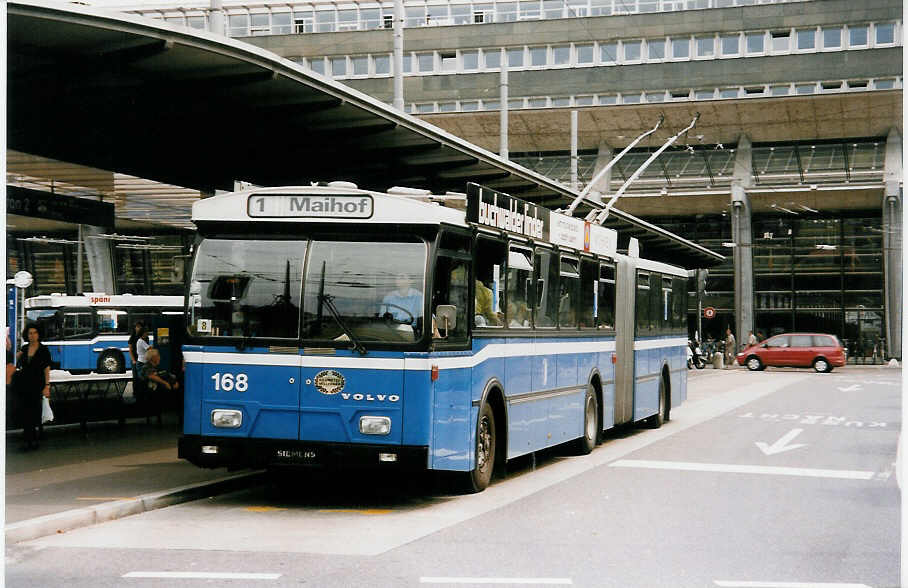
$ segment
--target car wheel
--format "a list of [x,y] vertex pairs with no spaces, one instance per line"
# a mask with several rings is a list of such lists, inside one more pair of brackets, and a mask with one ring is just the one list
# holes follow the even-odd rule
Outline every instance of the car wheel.
[[813,366],[814,370],[819,373],[826,373],[831,371],[831,366],[828,361],[824,358],[818,358],[814,361]]
[[755,356],[750,356],[746,361],[746,367],[751,371],[761,371],[764,367],[759,357]]

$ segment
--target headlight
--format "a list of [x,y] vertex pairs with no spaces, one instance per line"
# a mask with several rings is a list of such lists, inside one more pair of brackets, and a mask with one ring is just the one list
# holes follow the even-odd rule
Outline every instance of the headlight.
[[221,428],[239,428],[242,424],[242,412],[238,410],[216,409],[211,411],[211,422],[214,427]]
[[389,435],[391,428],[391,420],[389,417],[381,416],[361,416],[359,423],[359,430],[361,434],[376,435]]

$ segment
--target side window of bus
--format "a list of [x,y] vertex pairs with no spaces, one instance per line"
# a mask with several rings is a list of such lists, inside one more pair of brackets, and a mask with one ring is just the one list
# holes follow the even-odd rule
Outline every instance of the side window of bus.
[[654,334],[661,329],[662,321],[662,307],[661,284],[661,275],[654,273],[650,273],[650,303],[651,307],[649,319],[649,326],[650,332]]
[[560,270],[558,316],[559,326],[565,328],[577,328],[577,308],[579,304],[579,291],[580,277],[578,260],[561,256],[560,261]]
[[126,311],[121,309],[96,309],[97,323],[97,329],[99,334],[129,334],[129,329],[128,320]]
[[134,331],[134,326],[137,321],[141,321],[148,332],[151,333],[155,316],[157,316],[153,313],[143,312],[130,312],[128,322],[129,334],[132,335]]
[[636,331],[638,335],[648,333],[650,326],[650,277],[648,273],[637,271],[637,280],[635,304],[636,322]]
[[475,257],[474,326],[478,327],[495,326],[504,326],[504,310],[502,305],[505,262],[507,251],[506,245],[500,241],[484,237],[480,237],[477,241]]
[[578,323],[581,328],[592,328],[596,326],[596,310],[595,305],[598,292],[597,291],[598,285],[596,281],[598,277],[598,263],[594,260],[582,259],[580,263],[580,304],[577,310],[578,314]]
[[598,309],[597,328],[602,329],[615,329],[616,283],[616,270],[614,264],[601,264],[599,268],[598,299],[597,302]]
[[687,303],[687,281],[685,278],[675,277],[672,280],[673,291],[672,320],[673,328],[676,334],[687,335],[686,307]]
[[533,267],[532,263],[533,255],[531,250],[513,246],[509,249],[506,289],[507,313],[506,317],[509,328],[529,328],[531,324],[530,320],[531,316]]
[[453,327],[449,327],[447,321],[441,317],[433,316],[434,326],[433,337],[437,339],[443,339],[449,342],[462,342],[466,340],[467,332],[467,314],[469,307],[469,286],[468,282],[469,270],[469,261],[444,255],[438,255],[433,283],[433,301],[432,305],[433,313],[441,305],[452,305],[456,308],[455,323]]
[[93,329],[92,324],[92,313],[88,310],[80,312],[65,312],[63,319],[63,334],[64,338],[83,337],[91,334]]
[[546,249],[537,249],[535,255],[535,274],[536,278],[534,323],[536,327],[546,328],[555,327],[559,307],[560,297],[558,282],[559,270],[558,254]]
[[664,334],[672,333],[674,327],[673,314],[673,302],[672,279],[668,276],[662,276],[661,281],[661,306],[660,311],[661,329]]

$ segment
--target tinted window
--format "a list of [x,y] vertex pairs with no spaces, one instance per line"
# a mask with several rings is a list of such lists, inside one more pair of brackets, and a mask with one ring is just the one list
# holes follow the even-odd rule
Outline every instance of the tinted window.
[[580,307],[578,311],[579,324],[581,328],[587,328],[595,326],[595,306],[597,290],[598,264],[594,261],[582,259],[580,269]]
[[541,249],[536,251],[535,267],[537,280],[536,284],[536,297],[537,305],[534,324],[538,327],[555,327],[560,299],[560,294],[558,288],[558,277],[559,271],[558,256],[547,250]]
[[604,329],[615,329],[616,280],[616,273],[614,265],[602,265],[600,268],[600,274],[598,287],[597,314],[597,327]]
[[559,303],[558,307],[559,325],[568,328],[577,326],[577,320],[576,309],[578,305],[580,277],[578,264],[577,260],[562,257],[560,267],[559,294]]
[[813,345],[817,347],[837,347],[838,345],[837,341],[833,337],[827,336],[813,336]]
[[793,335],[790,339],[790,343],[792,347],[811,347],[813,344],[813,338],[808,335]]
[[648,329],[650,324],[650,314],[649,293],[650,289],[649,280],[649,273],[638,272],[637,277],[636,298],[635,302],[636,322],[637,334],[645,333]]
[[[90,311],[82,312],[67,312],[64,316],[64,338],[86,336],[92,334],[92,315]],[[120,331],[115,331],[107,330],[102,332],[110,333],[113,332],[120,333]],[[105,312],[113,313],[117,311],[110,310]],[[124,326],[126,322],[124,319],[122,322]],[[124,313],[125,316],[125,311],[118,311]],[[100,313],[105,311],[98,311]]]

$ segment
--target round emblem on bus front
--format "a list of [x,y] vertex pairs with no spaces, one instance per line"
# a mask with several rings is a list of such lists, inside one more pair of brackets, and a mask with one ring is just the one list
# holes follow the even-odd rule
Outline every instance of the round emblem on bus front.
[[332,395],[337,394],[342,391],[345,385],[345,380],[342,374],[333,370],[327,370],[317,373],[314,379],[314,384],[319,392],[326,395]]

